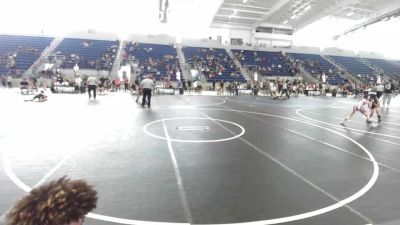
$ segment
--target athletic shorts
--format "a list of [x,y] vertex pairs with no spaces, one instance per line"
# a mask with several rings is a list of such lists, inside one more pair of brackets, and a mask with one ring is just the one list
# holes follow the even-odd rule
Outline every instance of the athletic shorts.
[[358,105],[354,105],[353,108],[353,113],[354,113],[358,111],[364,114],[365,113],[365,109],[364,108],[360,108],[360,109],[356,106]]

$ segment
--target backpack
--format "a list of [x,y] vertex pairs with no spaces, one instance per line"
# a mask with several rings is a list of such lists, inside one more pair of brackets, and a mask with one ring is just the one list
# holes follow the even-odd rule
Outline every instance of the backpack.
[[391,83],[387,83],[385,86],[385,90],[391,90]]

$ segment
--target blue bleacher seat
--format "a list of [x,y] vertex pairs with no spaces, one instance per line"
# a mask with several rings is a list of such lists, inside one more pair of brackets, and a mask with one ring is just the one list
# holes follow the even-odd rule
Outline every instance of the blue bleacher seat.
[[294,76],[289,66],[285,60],[281,52],[254,51],[246,50],[231,50],[243,65],[251,67],[256,67],[262,70],[261,73],[264,76]]
[[396,66],[396,62],[392,62],[382,59],[378,59],[364,58],[364,59],[373,65],[378,67],[382,69],[384,72],[384,74],[394,77],[396,77],[398,80],[400,77],[400,64]]
[[320,77],[324,72],[327,77],[327,83],[331,84],[332,85],[339,85],[343,83],[344,83],[344,79],[339,76],[336,71],[337,70],[335,66],[329,62],[319,55],[315,54],[292,53],[287,53],[290,55],[296,60],[300,60],[300,61],[304,68],[306,70],[313,75]]
[[345,67],[353,76],[357,76],[362,79],[368,82],[371,78],[376,80],[376,76],[375,73],[371,68],[359,61],[354,57],[338,56],[334,56],[330,55],[329,57],[330,57],[337,63]]
[[153,44],[139,43],[129,42],[126,44],[125,51],[126,55],[124,56],[124,60],[125,64],[128,60],[135,60],[135,59],[139,61],[139,67],[143,69],[140,73],[141,76],[151,74],[155,77],[156,80],[162,80],[166,77],[170,76],[170,80],[175,81],[176,79],[176,73],[180,68],[179,61],[177,57],[177,53],[175,47],[171,45]]
[[[21,74],[31,66],[40,56],[45,49],[50,45],[54,38],[52,37],[25,36],[13,35],[0,35],[0,74],[13,73]],[[8,64],[7,62],[10,56],[15,56],[15,65]]]
[[72,69],[77,63],[81,70],[82,69],[89,69],[110,70],[114,62],[118,49],[119,41],[99,40],[81,39],[71,38],[65,38],[55,50],[56,54],[65,56],[65,60],[61,66],[63,68],[67,68]]
[[247,82],[243,76],[240,72],[239,68],[237,68],[233,60],[228,54],[225,49],[210,48],[192,47],[183,47],[183,51],[187,62],[197,62],[202,64],[208,82],[215,81],[226,81],[233,82],[231,81]]

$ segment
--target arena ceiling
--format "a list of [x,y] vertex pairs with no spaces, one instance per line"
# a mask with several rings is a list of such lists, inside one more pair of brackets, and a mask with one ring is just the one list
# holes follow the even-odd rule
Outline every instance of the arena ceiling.
[[296,29],[300,29],[326,16],[331,16],[353,20],[362,22],[367,21],[394,10],[400,8],[400,0],[223,0],[212,20],[211,27],[220,27],[231,28],[248,29],[252,30],[261,25],[270,25],[286,27],[291,27]]

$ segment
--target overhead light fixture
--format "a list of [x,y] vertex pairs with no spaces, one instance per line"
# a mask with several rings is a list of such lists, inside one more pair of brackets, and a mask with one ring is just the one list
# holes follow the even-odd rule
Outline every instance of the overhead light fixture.
[[249,0],[243,0],[242,3],[244,4]]
[[348,13],[347,16],[350,16],[354,14],[354,12],[352,11]]
[[286,20],[282,23],[284,24],[288,23],[288,20]]
[[229,18],[230,19],[234,16],[232,15],[230,15]]
[[311,5],[308,5],[304,10],[304,11],[308,11],[311,7]]
[[237,15],[238,10],[234,10],[234,15]]
[[292,19],[296,18],[297,15],[293,15],[289,18]]

